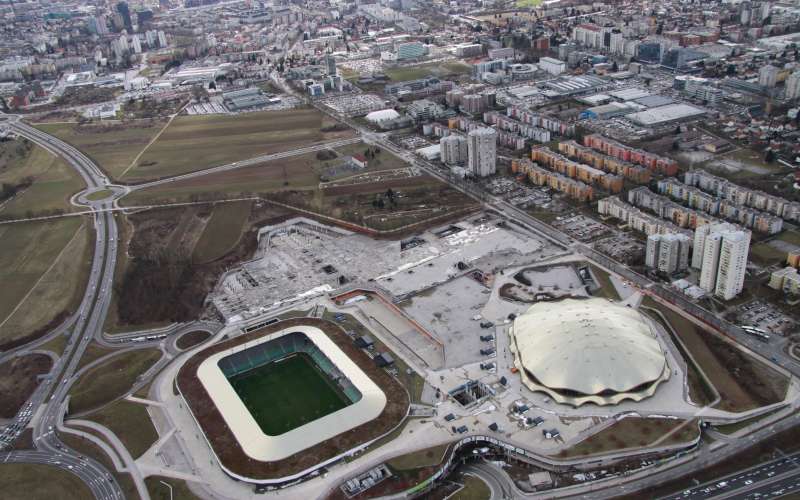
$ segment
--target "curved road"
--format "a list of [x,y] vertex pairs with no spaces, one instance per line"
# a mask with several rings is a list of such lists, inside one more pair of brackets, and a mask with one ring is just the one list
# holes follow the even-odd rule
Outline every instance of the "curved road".
[[[35,451],[26,450],[9,452],[0,454],[0,462],[15,462],[53,465],[75,474],[85,482],[97,499],[108,500],[120,500],[125,497],[120,487],[102,464],[94,460],[82,457],[76,452],[66,447],[54,432],[63,416],[65,398],[76,379],[75,372],[81,357],[89,343],[95,338],[100,339],[110,301],[116,260],[118,235],[116,222],[112,212],[94,212],[93,218],[96,232],[95,245],[90,275],[79,310],[75,313],[68,342],[63,355],[52,371],[49,383],[42,384],[34,397],[33,415],[27,418],[37,417],[33,429]],[[96,164],[74,147],[21,122],[14,116],[7,116],[6,124],[10,130],[63,158],[78,172],[90,190],[102,189],[112,185],[109,179]],[[113,200],[107,199],[89,203],[93,211],[113,208]],[[45,401],[48,392],[52,392],[51,396]]]

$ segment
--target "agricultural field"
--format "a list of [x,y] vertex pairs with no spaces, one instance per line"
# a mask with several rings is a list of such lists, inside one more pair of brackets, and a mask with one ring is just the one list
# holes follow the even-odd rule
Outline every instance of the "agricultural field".
[[164,126],[167,120],[155,119],[151,119],[119,123],[91,124],[65,123],[35,124],[37,128],[63,140],[79,149],[93,160],[106,172],[112,177],[117,178],[126,170],[137,155]]
[[91,257],[92,245],[92,235],[82,217],[70,217],[46,222],[13,223],[0,226],[0,282],[4,284],[0,289],[0,345],[30,337],[62,312],[75,306],[80,300]]
[[70,401],[69,410],[72,415],[99,408],[122,396],[132,388],[138,376],[142,374],[160,359],[162,352],[157,349],[142,349],[122,353],[90,369],[82,375],[69,391]]
[[30,216],[36,214],[47,214],[59,211],[73,211],[78,209],[69,203],[69,198],[84,188],[83,181],[73,169],[61,159],[44,149],[25,140],[0,142],[0,184],[4,185],[3,191],[0,195],[0,217],[13,218]]
[[209,115],[179,116],[169,125],[153,144],[146,149],[133,167],[121,176],[123,181],[133,183],[162,178],[230,163],[262,155],[286,151],[315,143],[353,136],[353,131],[340,125],[313,108],[303,108],[284,111],[267,111],[233,115]]
[[355,154],[363,154],[368,148],[364,143],[357,143],[334,149],[335,156],[326,150],[324,154],[310,153],[267,162],[260,164],[168,183],[141,190],[133,191],[122,199],[121,203],[126,206],[133,206],[154,203],[164,203],[245,196],[282,190],[294,190],[317,189],[324,178],[340,181],[348,176],[366,172],[382,171],[406,167],[406,162],[379,148],[364,170],[355,171],[337,167],[344,162],[343,157]]

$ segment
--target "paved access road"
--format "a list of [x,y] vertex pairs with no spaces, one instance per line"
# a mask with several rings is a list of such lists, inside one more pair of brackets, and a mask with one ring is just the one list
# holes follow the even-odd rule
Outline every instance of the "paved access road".
[[[89,487],[96,498],[106,500],[122,500],[124,496],[119,486],[104,466],[95,460],[84,458],[63,444],[54,431],[62,421],[65,409],[65,399],[71,386],[76,380],[75,374],[77,366],[87,346],[95,338],[100,340],[110,301],[116,260],[118,235],[116,222],[113,212],[94,212],[93,221],[96,233],[94,253],[89,277],[84,296],[78,310],[68,323],[70,335],[63,355],[51,372],[51,378],[48,384],[41,384],[34,398],[35,405],[32,417],[34,422],[33,433],[35,451],[16,451],[0,454],[0,462],[36,463],[54,465],[79,476]],[[6,125],[13,131],[66,160],[81,176],[89,189],[101,189],[112,185],[109,179],[96,164],[74,147],[19,121],[17,117],[9,116]],[[91,209],[98,210],[113,208],[113,200],[107,199],[89,203]]]

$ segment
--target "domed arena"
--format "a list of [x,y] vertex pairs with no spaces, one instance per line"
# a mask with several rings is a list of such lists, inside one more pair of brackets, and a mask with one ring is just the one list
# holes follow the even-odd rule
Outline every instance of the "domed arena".
[[584,299],[567,299],[556,302],[539,302],[516,318],[510,330],[510,346],[515,355],[515,364],[526,387],[535,392],[544,392],[557,402],[577,407],[587,403],[602,405],[613,405],[625,400],[639,401],[653,395],[659,384],[669,378],[670,369],[651,320],[636,310],[598,298]]

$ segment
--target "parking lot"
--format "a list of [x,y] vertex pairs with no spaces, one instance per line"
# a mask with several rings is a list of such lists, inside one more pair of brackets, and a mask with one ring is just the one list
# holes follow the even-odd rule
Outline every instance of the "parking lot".
[[480,336],[494,333],[494,327],[482,328],[480,323],[487,323],[480,315],[481,311],[488,299],[490,290],[468,276],[463,276],[440,286],[430,293],[422,293],[400,304],[405,311],[435,335],[444,343],[446,366],[452,367],[483,360],[488,357],[479,351],[493,346],[493,342],[482,342]]
[[643,242],[626,233],[617,233],[612,236],[595,241],[594,246],[597,250],[609,256],[615,260],[629,265],[638,264],[642,262],[644,258],[646,246]]
[[583,242],[587,242],[595,240],[611,235],[612,231],[609,227],[593,219],[581,214],[570,214],[572,215],[560,216],[551,224],[571,237]]
[[745,326],[751,326],[763,330],[768,334],[786,335],[792,332],[796,327],[796,322],[773,306],[765,302],[759,300],[755,300],[739,307],[738,312],[740,323]]

